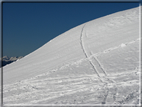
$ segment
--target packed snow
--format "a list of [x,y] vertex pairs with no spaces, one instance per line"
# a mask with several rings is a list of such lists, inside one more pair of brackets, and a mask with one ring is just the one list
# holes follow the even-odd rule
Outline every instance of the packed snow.
[[140,105],[141,101],[141,94],[140,83],[141,77],[140,48],[141,40],[139,24],[140,24],[140,7],[135,8],[119,12],[109,15],[90,21],[71,29],[68,31],[58,36],[38,49],[28,55],[24,57],[20,60],[8,65],[3,68],[4,87],[3,92],[4,97],[3,100],[5,105],[61,105],[90,105],[99,106],[108,105],[112,106],[116,105],[123,106],[127,105],[131,106],[135,106]]

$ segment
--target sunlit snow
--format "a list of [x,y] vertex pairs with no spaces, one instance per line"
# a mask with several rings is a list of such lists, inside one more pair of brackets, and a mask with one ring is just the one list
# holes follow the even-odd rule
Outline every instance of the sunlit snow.
[[105,105],[139,105],[141,101],[140,97],[141,93],[140,88],[140,49],[140,44],[141,40],[139,30],[139,25],[140,7],[135,8],[119,12],[106,16],[90,21],[71,29],[68,31],[58,36],[38,49],[23,58],[19,60],[14,63],[8,65],[3,68],[4,88],[4,98],[3,100],[5,105],[16,104],[24,105],[33,104],[48,104],[48,105],[52,104],[59,105],[57,104],[68,105],[96,105],[100,106]]

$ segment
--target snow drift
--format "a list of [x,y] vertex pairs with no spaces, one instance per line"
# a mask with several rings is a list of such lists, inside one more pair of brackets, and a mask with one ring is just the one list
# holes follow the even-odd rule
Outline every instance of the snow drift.
[[[13,103],[22,103],[31,104],[35,103],[40,104],[53,104],[58,103],[62,104],[66,103],[58,100],[64,100],[67,99],[72,102],[65,102],[68,104],[76,104],[74,103],[83,104],[113,104],[117,103],[124,104],[131,104],[131,99],[133,99],[130,95],[133,93],[135,100],[132,100],[132,104],[138,104],[140,99],[139,98],[139,69],[140,65],[139,58],[140,51],[139,48],[140,42],[139,25],[140,21],[139,16],[140,16],[139,7],[119,12],[109,15],[90,21],[71,29],[68,31],[58,36],[41,47],[23,58],[22,59],[4,67],[3,70],[4,76],[3,74],[5,89],[4,100],[6,104]],[[85,100],[83,96],[88,95],[95,95],[88,92],[90,92],[103,94],[104,89],[104,97],[102,98],[94,96],[90,96],[91,99]],[[71,101],[74,97],[72,98],[73,95],[77,95],[84,100],[80,101]],[[8,93],[12,93],[14,89],[15,90],[19,90],[19,92],[16,91],[14,97],[12,94],[8,95]],[[131,87],[130,94],[125,92]],[[27,92],[26,94],[22,87],[26,87]],[[27,98],[27,101],[25,96],[32,96],[31,98]],[[127,94],[124,99],[123,94]],[[44,92],[49,93],[45,96]],[[20,90],[22,90],[20,96],[19,94]],[[111,95],[113,96],[111,100]],[[10,90],[9,88],[13,88]]]

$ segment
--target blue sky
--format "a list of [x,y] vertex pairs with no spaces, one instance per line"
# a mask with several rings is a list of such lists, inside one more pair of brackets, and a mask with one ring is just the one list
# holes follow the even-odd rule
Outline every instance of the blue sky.
[[110,14],[120,11],[132,8],[139,6],[139,3],[57,3],[53,2],[55,3],[3,3],[3,56],[7,55],[8,56],[24,56],[32,52],[40,47],[46,43],[50,40],[59,35],[72,28],[91,20]]

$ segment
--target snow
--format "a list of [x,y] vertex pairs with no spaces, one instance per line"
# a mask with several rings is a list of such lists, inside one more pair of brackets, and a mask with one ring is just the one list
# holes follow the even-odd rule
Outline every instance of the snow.
[[4,76],[4,98],[3,100],[5,105],[16,104],[22,105],[35,104],[44,104],[51,105],[49,104],[59,105],[57,104],[66,105],[100,105],[98,106],[107,105],[112,105],[110,106],[119,105],[139,105],[141,100],[140,97],[140,74],[140,46],[141,39],[139,35],[139,7],[119,12],[106,16],[90,21],[71,29],[55,38],[38,49],[16,62],[8,65],[3,68]]
[[121,47],[125,47],[127,45],[123,43],[122,42]]

